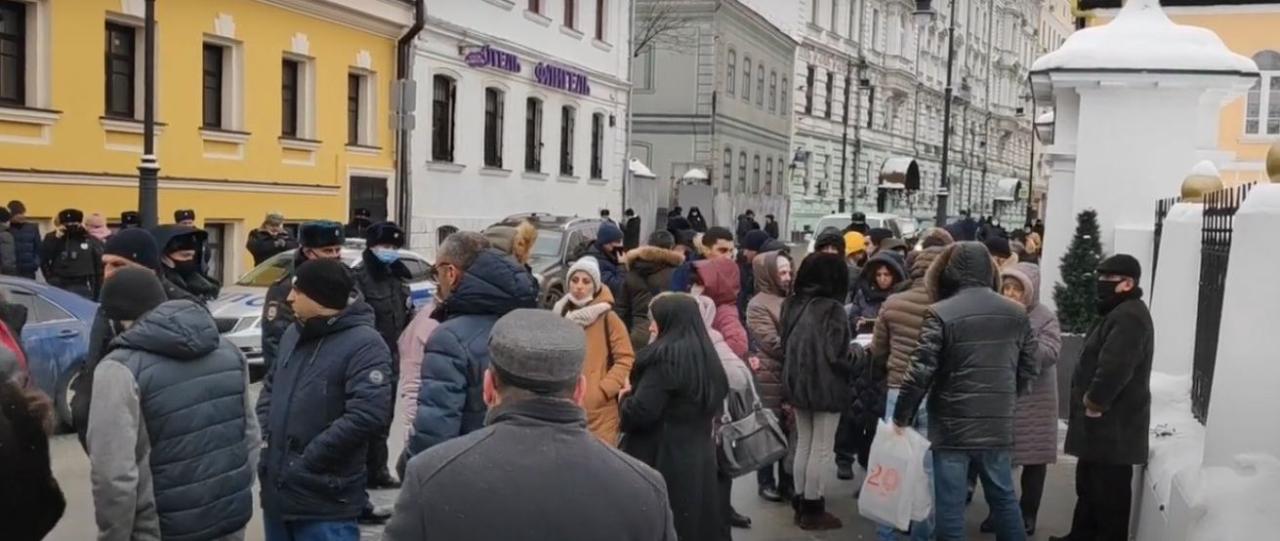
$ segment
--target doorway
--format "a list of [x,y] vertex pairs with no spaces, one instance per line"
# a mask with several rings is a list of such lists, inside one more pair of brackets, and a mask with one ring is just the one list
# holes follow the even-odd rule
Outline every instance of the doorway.
[[353,176],[350,178],[349,195],[349,213],[360,208],[367,209],[370,213],[371,223],[377,223],[387,221],[388,197],[388,179],[381,177]]

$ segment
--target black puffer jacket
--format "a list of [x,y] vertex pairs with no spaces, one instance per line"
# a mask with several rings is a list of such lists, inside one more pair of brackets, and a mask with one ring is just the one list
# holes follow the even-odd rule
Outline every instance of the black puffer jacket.
[[392,372],[398,374],[398,339],[412,317],[409,302],[410,292],[407,280],[412,276],[403,263],[398,261],[388,265],[379,260],[370,250],[366,249],[362,254],[363,264],[355,270],[354,275],[357,288],[363,296],[365,302],[372,307],[375,315],[375,327],[386,343],[392,355]]
[[998,277],[994,263],[985,247],[976,242],[964,242],[947,247],[926,273],[926,283],[940,301],[931,306],[925,316],[918,347],[911,357],[910,376],[903,383],[894,418],[899,426],[910,426],[920,402],[928,394],[929,421],[928,435],[935,449],[1009,449],[1013,447],[1015,402],[1018,394],[1028,392],[1037,375],[1036,345],[1025,307],[994,292]]

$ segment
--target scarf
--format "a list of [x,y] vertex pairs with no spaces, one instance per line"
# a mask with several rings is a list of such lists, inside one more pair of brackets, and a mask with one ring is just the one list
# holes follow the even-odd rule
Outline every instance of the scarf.
[[102,226],[86,227],[86,231],[93,237],[100,241],[104,242],[111,236],[112,232],[107,226],[103,225]]
[[580,325],[585,328],[593,323],[600,317],[612,309],[612,306],[608,303],[603,302],[580,307],[575,301],[574,307],[570,308],[571,297],[567,295],[559,300],[554,307],[554,312],[561,315],[570,321]]

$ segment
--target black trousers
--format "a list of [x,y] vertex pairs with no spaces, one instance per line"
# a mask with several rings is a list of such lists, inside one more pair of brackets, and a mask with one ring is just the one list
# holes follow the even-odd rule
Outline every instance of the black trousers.
[[1070,539],[1096,541],[1126,541],[1128,537],[1132,487],[1133,466],[1105,464],[1080,460],[1076,470],[1076,484],[1077,502],[1073,517]]
[[1020,477],[1021,490],[1020,507],[1025,521],[1036,521],[1041,502],[1047,474],[1047,465],[1039,464],[1022,466]]

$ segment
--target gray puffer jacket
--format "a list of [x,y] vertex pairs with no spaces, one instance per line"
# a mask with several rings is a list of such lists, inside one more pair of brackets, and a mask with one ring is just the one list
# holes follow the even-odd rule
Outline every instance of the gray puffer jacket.
[[249,400],[247,363],[237,347],[220,337],[214,320],[206,309],[191,301],[170,301],[158,306],[111,342],[111,349],[95,369],[87,438],[95,512],[100,541],[131,540],[201,541],[228,538],[242,531],[252,515],[252,489],[258,449],[258,425]]

